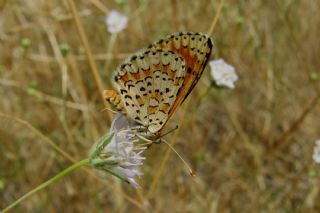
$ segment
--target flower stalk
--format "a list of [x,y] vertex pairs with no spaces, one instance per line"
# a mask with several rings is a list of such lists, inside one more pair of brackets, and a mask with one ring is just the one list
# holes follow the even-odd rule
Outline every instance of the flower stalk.
[[3,208],[2,213],[4,213],[10,210],[29,197],[43,189],[56,182],[66,175],[79,168],[90,163],[90,159],[88,158],[86,158],[72,165],[59,173],[55,176],[51,178],[45,182],[41,184],[27,193],[25,194],[14,202],[4,209]]

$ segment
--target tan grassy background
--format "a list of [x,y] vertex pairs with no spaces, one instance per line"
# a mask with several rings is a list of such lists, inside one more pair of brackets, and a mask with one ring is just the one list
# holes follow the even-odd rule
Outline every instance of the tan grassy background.
[[[212,35],[215,43],[212,58],[223,58],[235,67],[240,78],[234,90],[207,90],[210,80],[208,67],[187,103],[183,105],[171,122],[172,126],[179,125],[179,129],[166,137],[185,158],[196,172],[196,178],[190,177],[181,161],[170,152],[169,158],[164,157],[168,148],[165,144],[153,145],[144,155],[148,158],[142,168],[144,175],[139,181],[143,189],[138,191],[108,175],[104,176],[89,168],[89,172],[79,169],[55,184],[26,200],[11,212],[128,212],[166,212],[170,210],[174,212],[320,212],[320,168],[312,160],[314,141],[320,137],[319,77],[320,57],[320,1],[287,0],[259,1],[226,0]],[[71,158],[78,160],[85,158],[94,140],[109,128],[108,113],[102,110],[104,106],[81,40],[68,1],[37,1],[1,0],[0,8],[0,208],[4,208],[28,191],[72,164]],[[113,70],[127,55],[168,34],[179,31],[193,31],[208,32],[219,7],[219,1],[209,0],[196,1],[178,0],[151,1],[145,0],[124,1],[121,5],[117,1],[79,0],[74,2],[86,35],[104,88],[111,88],[110,77]],[[112,8],[130,16],[128,27],[113,40],[104,23],[104,17]],[[71,48],[65,56],[61,50],[63,45]],[[54,149],[51,142],[65,151],[66,155]]]

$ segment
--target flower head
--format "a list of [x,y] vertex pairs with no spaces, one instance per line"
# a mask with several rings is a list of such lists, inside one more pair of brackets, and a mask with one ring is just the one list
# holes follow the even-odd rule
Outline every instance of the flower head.
[[105,21],[107,25],[109,33],[116,33],[120,32],[126,28],[127,26],[128,21],[128,17],[114,10],[113,10],[106,16]]
[[111,130],[113,133],[112,137],[110,137],[107,143],[102,140],[99,142],[95,149],[98,150],[95,154],[91,154],[92,158],[93,165],[97,168],[107,171],[122,179],[126,181],[136,188],[140,187],[139,186],[134,178],[139,177],[143,174],[139,171],[139,167],[143,164],[145,157],[141,156],[146,147],[138,146],[139,140],[133,132],[129,127],[127,119],[123,115],[117,114],[113,120]]
[[320,139],[319,139],[315,141],[314,151],[313,152],[313,156],[312,156],[314,161],[319,164],[320,164]]
[[225,86],[230,88],[234,88],[235,87],[234,83],[238,80],[238,77],[235,71],[234,67],[228,64],[222,59],[217,59],[219,60],[214,60],[209,62],[209,65],[211,69],[211,74],[217,86]]

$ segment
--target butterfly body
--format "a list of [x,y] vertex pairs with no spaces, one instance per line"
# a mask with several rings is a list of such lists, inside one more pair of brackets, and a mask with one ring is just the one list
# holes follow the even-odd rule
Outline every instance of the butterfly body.
[[191,33],[179,33],[173,34],[152,44],[136,53],[125,61],[114,73],[114,83],[117,90],[107,90],[103,93],[106,99],[117,111],[121,111],[138,124],[139,132],[145,133],[146,137],[153,140],[159,138],[163,129],[180,104],[186,99],[200,78],[211,54],[213,44],[211,38],[201,33]]

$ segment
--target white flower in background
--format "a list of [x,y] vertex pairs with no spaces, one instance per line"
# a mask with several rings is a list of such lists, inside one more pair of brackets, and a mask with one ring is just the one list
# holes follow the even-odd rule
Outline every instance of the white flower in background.
[[106,16],[105,21],[107,25],[109,33],[116,33],[120,32],[126,28],[127,26],[128,21],[128,17],[118,12],[118,11],[113,10]]
[[133,187],[138,188],[139,186],[134,178],[139,177],[143,174],[139,171],[139,167],[144,164],[143,163],[146,157],[140,156],[147,147],[139,146],[139,140],[132,130],[129,127],[128,120],[123,115],[117,114],[114,118],[112,123],[111,130],[113,134],[112,138],[103,136],[102,138],[95,147],[94,154],[91,154],[91,158],[94,166],[99,169],[107,171],[124,180],[131,184]]
[[211,71],[211,75],[213,78],[217,86],[225,86],[230,88],[234,88],[235,87],[234,83],[238,80],[238,77],[235,71],[234,67],[228,64],[222,59],[217,59],[219,60],[214,60],[209,62],[209,64]]
[[320,164],[320,139],[319,139],[315,141],[314,151],[313,152],[313,156],[312,156],[314,161],[319,164]]

